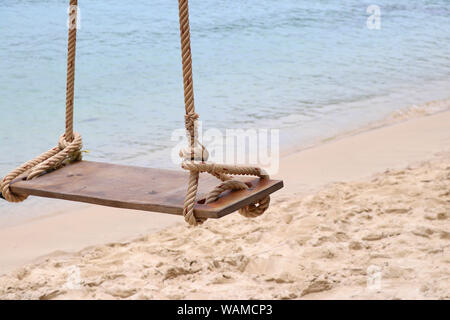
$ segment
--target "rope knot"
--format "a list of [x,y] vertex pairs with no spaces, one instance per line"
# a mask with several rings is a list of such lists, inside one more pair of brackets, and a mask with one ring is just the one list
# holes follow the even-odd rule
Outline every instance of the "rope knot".
[[191,146],[184,148],[180,150],[179,155],[184,161],[203,161],[201,162],[207,161],[209,157],[209,153],[205,147],[199,142],[197,138],[196,126],[196,122],[200,116],[195,112],[191,112],[185,115],[185,125],[187,133],[188,140],[190,140]]
[[73,133],[74,139],[70,142],[66,141],[64,134],[58,139],[58,146],[47,151],[35,158],[23,164],[6,175],[2,180],[0,184],[0,189],[1,197],[10,202],[20,202],[25,200],[29,196],[22,194],[14,194],[10,188],[11,182],[22,174],[28,171],[26,179],[29,180],[39,176],[46,171],[55,169],[60,167],[67,161],[76,161],[81,159],[82,137],[76,132]]
[[[194,213],[194,208],[196,203],[199,175],[202,172],[207,172],[223,181],[223,183],[212,191],[208,198],[208,204],[216,200],[221,193],[227,190],[243,190],[248,188],[246,184],[240,181],[232,180],[231,175],[253,175],[264,179],[269,177],[266,172],[256,167],[218,165],[206,162],[208,158],[207,150],[198,142],[197,137],[198,134],[196,124],[199,117],[195,112],[194,99],[192,69],[192,61],[190,43],[189,12],[188,5],[188,0],[179,0],[179,12],[180,30],[184,93],[185,111],[186,109],[185,122],[187,137],[190,143],[189,147],[180,150],[179,154],[184,160],[181,165],[183,169],[190,171],[188,187],[184,203],[184,207],[183,214],[186,221],[192,225],[202,224],[205,219],[196,217]],[[263,213],[268,207],[270,200],[269,195],[267,197],[247,206],[240,210],[241,214],[250,217],[255,217]]]
[[58,142],[58,146],[52,149],[53,154],[51,156],[47,157],[32,167],[30,171],[27,176],[27,180],[31,180],[45,172],[51,170],[55,170],[68,163],[81,160],[82,156],[81,150],[82,146],[82,139],[80,134],[76,132],[73,132],[73,140],[70,142],[65,139],[66,135],[64,134],[59,137]]
[[66,135],[64,134],[61,135],[58,140],[58,147],[61,151],[66,150],[70,150],[69,153],[69,161],[77,161],[81,160],[82,156],[81,151],[82,144],[81,143],[81,137],[79,133],[77,132],[73,132],[73,140],[69,142],[69,141],[66,140]]
[[64,134],[60,136],[58,140],[58,146],[60,150],[62,150],[69,146],[70,142],[68,142],[65,138],[65,134]]
[[185,126],[187,131],[190,132],[195,128],[195,124],[199,117],[199,115],[198,114],[194,112],[191,112],[185,115]]
[[204,146],[200,144],[200,145],[193,147],[195,148],[188,147],[182,148],[179,153],[179,156],[185,161],[192,161],[192,160],[205,162],[203,161],[208,161],[209,156],[209,152],[207,150]]
[[[227,180],[222,183],[214,189],[207,195],[205,203],[207,204],[216,201],[222,193],[228,190],[246,190],[249,188],[244,182],[237,180]],[[270,196],[266,196],[266,197],[244,207],[239,209],[239,213],[243,216],[249,218],[254,218],[259,216],[265,212],[268,208],[270,203]]]

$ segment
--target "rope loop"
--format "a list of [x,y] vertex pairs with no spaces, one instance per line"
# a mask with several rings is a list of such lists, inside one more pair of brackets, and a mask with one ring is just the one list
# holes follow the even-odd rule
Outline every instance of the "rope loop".
[[58,146],[43,153],[37,157],[23,164],[6,175],[0,184],[0,191],[4,199],[10,202],[20,202],[25,200],[28,196],[26,195],[13,193],[10,187],[11,182],[27,171],[26,180],[30,180],[35,178],[48,171],[56,169],[70,162],[81,160],[82,137],[77,132],[73,132],[74,138],[72,142],[67,142],[64,135],[61,136],[58,141]]
[[[182,162],[182,168],[191,172],[190,173],[189,186],[185,202],[185,218],[188,223],[194,225],[199,225],[198,221],[196,221],[193,213],[197,191],[199,173],[206,172],[224,181],[216,187],[207,195],[205,203],[207,204],[216,201],[222,193],[228,190],[244,190],[249,188],[244,182],[233,179],[231,175],[251,175],[260,177],[262,179],[268,179],[269,175],[263,169],[256,167],[248,166],[226,165],[200,161],[188,161],[186,160]],[[268,196],[240,209],[239,213],[244,216],[250,218],[258,217],[268,209],[270,202],[270,196]],[[203,219],[201,223],[205,221]]]
[[199,117],[200,116],[196,113],[194,112],[190,112],[185,115],[185,125],[186,129],[189,133],[193,132],[196,127],[196,123]]
[[33,168],[27,176],[27,181],[37,177],[43,173],[48,171],[57,169],[66,164],[75,161],[79,161],[82,157],[81,153],[82,143],[82,139],[79,133],[73,131],[73,140],[69,142],[65,140],[65,134],[61,135],[58,141],[58,152]]
[[214,188],[213,190],[209,192],[206,198],[205,203],[206,204],[208,204],[216,201],[222,193],[228,190],[245,190],[249,188],[244,182],[237,180],[227,180]]
[[[59,137],[58,142],[58,147],[62,150],[69,146],[70,144],[71,143],[67,141],[65,137],[67,135],[63,134]],[[73,134],[75,138],[75,134],[73,132]]]
[[[217,186],[207,195],[205,203],[207,204],[216,201],[222,193],[228,190],[246,190],[249,188],[244,182],[237,180],[228,180]],[[248,218],[252,218],[257,217],[264,213],[268,209],[270,202],[270,196],[268,196],[256,202],[246,206],[240,209],[239,212],[242,215]]]
[[266,196],[266,197],[254,203],[244,207],[239,210],[239,213],[243,216],[249,218],[253,218],[257,217],[261,215],[269,208],[270,202],[270,196]]

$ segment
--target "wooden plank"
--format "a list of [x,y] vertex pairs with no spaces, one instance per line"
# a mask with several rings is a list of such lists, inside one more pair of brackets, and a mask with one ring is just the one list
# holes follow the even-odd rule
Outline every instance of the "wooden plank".
[[[80,161],[44,175],[33,180],[27,181],[21,176],[10,185],[13,192],[36,196],[83,202],[106,206],[182,215],[184,198],[186,191],[189,172],[182,170],[178,171],[119,165],[86,161]],[[226,192],[215,202],[210,204],[203,204],[202,201],[207,193],[220,183],[216,178],[202,173],[199,184],[198,202],[195,207],[196,216],[210,218],[219,218],[235,211],[242,207],[262,198],[271,193],[283,187],[283,182],[279,180],[262,180],[253,176],[240,179],[249,185],[249,190]]]

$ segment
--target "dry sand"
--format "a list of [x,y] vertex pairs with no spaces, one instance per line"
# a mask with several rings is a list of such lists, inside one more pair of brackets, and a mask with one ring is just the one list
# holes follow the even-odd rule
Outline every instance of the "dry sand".
[[[450,112],[441,112],[331,141],[314,148],[293,153],[282,159],[280,175],[285,179],[286,188],[273,196],[273,204],[268,212],[258,219],[247,219],[235,214],[196,228],[185,226],[178,217],[137,213],[132,215],[107,208],[87,207],[83,211],[51,216],[0,230],[1,263],[6,274],[0,277],[0,299],[21,298],[44,299],[84,298],[177,299],[239,298],[248,299],[383,298],[387,299],[428,298],[450,299]],[[47,253],[32,264],[23,264]],[[176,224],[157,233],[156,229]],[[130,235],[143,235],[130,241]],[[76,253],[66,252],[88,247]]]

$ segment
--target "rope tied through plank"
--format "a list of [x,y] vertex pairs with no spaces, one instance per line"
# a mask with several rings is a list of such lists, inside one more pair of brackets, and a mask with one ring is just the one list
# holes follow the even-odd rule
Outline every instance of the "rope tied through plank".
[[0,185],[0,190],[4,199],[10,202],[20,202],[25,200],[29,196],[20,194],[16,194],[11,191],[10,186],[11,182],[27,171],[26,180],[30,180],[35,178],[48,171],[54,170],[67,163],[81,160],[81,156],[82,140],[80,135],[76,131],[73,134],[74,138],[73,141],[69,142],[65,140],[65,134],[62,135],[59,140],[58,146],[23,164],[6,175],[3,179]]
[[[183,159],[182,168],[190,171],[188,186],[184,204],[183,214],[186,222],[195,226],[203,223],[207,219],[195,217],[194,212],[198,187],[199,173],[206,172],[214,176],[223,181],[223,182],[208,194],[206,198],[206,203],[210,203],[216,201],[222,193],[228,190],[239,190],[248,189],[247,185],[239,180],[235,180],[231,175],[250,175],[257,176],[263,179],[269,179],[269,175],[259,167],[216,164],[207,162],[209,154],[205,147],[198,141],[197,122],[199,116],[195,111],[194,98],[192,68],[192,60],[190,42],[189,11],[188,4],[188,0],[178,0],[179,4],[179,11],[180,33],[184,94],[185,110],[186,110],[185,121],[185,126],[190,147],[181,150],[180,155]],[[253,204],[247,206],[239,210],[240,214],[247,217],[255,217],[260,215],[266,211],[270,203],[270,196],[266,197]]]
[[48,171],[54,170],[69,162],[81,160],[82,139],[80,135],[73,131],[73,115],[74,93],[75,65],[77,20],[77,0],[70,0],[69,24],[68,43],[67,68],[66,103],[66,110],[65,133],[59,138],[58,145],[54,148],[45,152],[33,159],[23,164],[6,175],[1,181],[0,186],[1,197],[10,202],[20,202],[25,200],[29,196],[20,194],[13,193],[10,187],[11,182],[24,173],[27,172],[26,180],[33,179]]

